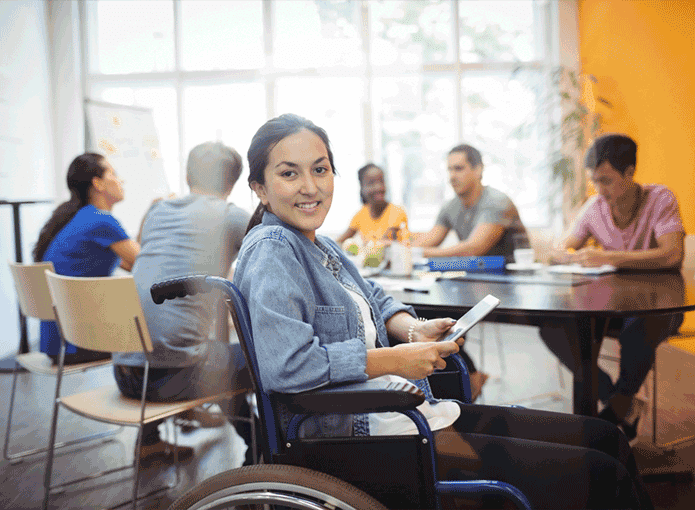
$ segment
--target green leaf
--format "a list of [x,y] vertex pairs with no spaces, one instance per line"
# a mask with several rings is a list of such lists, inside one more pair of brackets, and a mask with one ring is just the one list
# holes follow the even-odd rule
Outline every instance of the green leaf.
[[602,115],[598,114],[594,117],[593,122],[591,128],[592,135],[596,134],[600,129],[601,127],[602,121],[601,116]]
[[573,110],[566,114],[563,119],[563,123],[575,122],[579,122],[581,118],[580,113],[579,111],[575,110]]
[[553,166],[552,166],[554,178],[559,179],[563,182],[567,182],[574,178],[574,164],[573,160],[565,156],[554,162]]

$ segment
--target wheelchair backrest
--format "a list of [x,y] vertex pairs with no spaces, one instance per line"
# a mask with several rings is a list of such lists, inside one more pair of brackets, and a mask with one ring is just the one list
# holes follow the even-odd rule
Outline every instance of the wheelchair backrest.
[[274,411],[270,396],[264,389],[259,375],[259,368],[254,345],[254,341],[248,307],[245,298],[234,284],[221,278],[208,278],[214,286],[223,286],[227,297],[227,302],[246,362],[249,368],[253,389],[256,396],[262,431],[264,435],[263,448],[264,457],[269,461],[279,452],[282,441],[281,430]]
[[[264,436],[263,453],[268,462],[303,466],[332,475],[351,483],[381,501],[388,501],[401,509],[432,508],[436,506],[434,495],[435,480],[429,450],[418,436],[329,438],[309,440],[299,440],[300,448],[296,441],[290,441],[295,446],[288,448],[282,435],[278,416],[269,394],[264,391],[260,377],[248,307],[244,297],[236,286],[221,278],[208,277],[207,281],[218,288],[224,288],[228,304],[247,364],[250,368],[252,383],[258,399],[259,413]],[[393,469],[393,466],[410,466],[405,474],[401,469]],[[337,459],[351,460],[337,463]],[[392,466],[388,470],[383,466]]]

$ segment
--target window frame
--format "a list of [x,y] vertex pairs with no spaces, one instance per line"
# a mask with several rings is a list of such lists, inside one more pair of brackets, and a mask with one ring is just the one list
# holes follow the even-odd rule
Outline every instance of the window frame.
[[[147,87],[166,83],[175,90],[180,175],[177,183],[171,183],[172,187],[183,192],[187,189],[185,178],[186,150],[185,143],[184,88],[201,82],[218,83],[260,82],[265,90],[266,110],[270,119],[278,114],[276,101],[277,81],[285,77],[356,77],[363,80],[363,106],[361,111],[364,136],[362,149],[365,161],[379,162],[383,148],[379,146],[379,125],[372,108],[372,93],[375,80],[396,76],[410,76],[422,79],[446,76],[454,81],[455,131],[452,139],[461,141],[466,121],[462,102],[461,83],[467,73],[476,71],[509,72],[521,68],[539,72],[550,88],[551,68],[569,57],[561,55],[560,33],[564,41],[569,37],[571,47],[577,42],[576,27],[568,26],[576,22],[576,5],[567,6],[548,0],[534,0],[533,5],[541,27],[537,33],[545,47],[542,58],[526,62],[484,62],[468,63],[460,61],[460,22],[459,9],[463,0],[452,1],[453,61],[448,63],[426,63],[416,66],[373,66],[370,57],[370,31],[369,0],[361,0],[357,2],[361,24],[362,49],[366,54],[362,65],[352,68],[341,67],[317,69],[282,69],[273,65],[273,14],[274,0],[262,0],[264,30],[263,37],[265,64],[261,69],[186,71],[181,69],[181,0],[172,0],[174,23],[174,71],[124,74],[104,74],[90,71],[90,47],[96,43],[90,40],[88,27],[87,8],[82,2],[78,3],[80,24],[83,86],[85,97],[89,97],[93,86],[107,82],[127,86]],[[349,173],[358,170],[341,168],[343,179],[355,178]],[[547,227],[557,220],[549,218],[545,224],[534,224],[535,227]],[[360,199],[355,196],[355,211],[345,211],[346,215],[356,213]],[[340,228],[325,230],[329,235],[339,233]],[[578,55],[570,64],[577,68]],[[452,195],[447,183],[447,197]],[[442,169],[446,155],[442,154]],[[238,148],[245,155],[245,148]],[[346,216],[345,225],[350,220]],[[398,197],[392,197],[398,203]]]

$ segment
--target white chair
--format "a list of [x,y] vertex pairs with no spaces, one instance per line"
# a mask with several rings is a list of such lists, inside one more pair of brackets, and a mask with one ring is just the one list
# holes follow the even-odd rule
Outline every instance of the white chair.
[[[63,371],[63,358],[66,341],[83,348],[105,352],[143,352],[147,355],[151,353],[153,347],[132,276],[92,278],[62,276],[47,271],[46,276],[53,300],[56,317],[61,334],[61,350],[48,456],[44,481],[44,495],[43,508],[47,509],[51,490],[127,469],[134,468],[134,480],[132,492],[132,508],[135,509],[138,500],[174,486],[179,481],[178,451],[174,448],[174,460],[176,464],[176,483],[164,486],[138,498],[138,488],[140,473],[140,451],[143,425],[164,419],[203,404],[231,398],[236,392],[226,392],[200,399],[165,403],[153,403],[145,401],[149,368],[149,359],[145,363],[142,399],[131,399],[123,396],[115,384],[68,396],[60,394]],[[51,487],[56,426],[58,419],[58,411],[61,406],[77,414],[100,422],[138,427],[133,463],[110,469]],[[173,442],[176,447],[176,428],[174,427]]]
[[[652,408],[652,443],[658,448],[669,451],[674,450],[676,446],[694,441],[695,435],[689,432],[676,439],[665,442],[659,442],[659,424],[658,420],[659,394],[657,380],[659,380],[666,390],[676,388],[681,389],[688,386],[687,381],[689,377],[692,381],[692,365],[695,358],[695,338],[690,332],[673,336],[658,348],[655,357],[654,366],[652,370],[652,388],[651,392]],[[690,391],[684,393],[680,416],[687,413],[683,413],[684,408],[691,408],[690,413],[692,413],[692,402],[689,397]],[[688,425],[692,425],[692,420],[687,420],[687,424],[675,428],[688,430]],[[673,370],[674,365],[678,368],[672,372],[665,368],[664,364]],[[658,363],[659,359],[663,360],[661,370]],[[664,407],[672,407],[673,404],[668,405],[664,402]]]
[[[658,380],[663,379],[671,379],[672,374],[659,370],[659,355],[663,348],[667,346],[674,347],[684,351],[683,355],[686,356],[695,351],[695,338],[691,333],[673,335],[656,349],[653,365],[645,381],[639,391],[638,396],[648,402],[651,407],[651,422],[652,426],[651,441],[655,447],[664,450],[673,450],[678,445],[695,440],[695,435],[691,434],[663,443],[659,442],[659,423],[658,400],[659,393]],[[599,359],[616,364],[614,370],[617,371],[620,363],[620,345],[614,336],[609,336],[604,339],[599,356]]]
[[[505,354],[504,338],[499,324],[482,322],[479,326],[478,333],[480,370],[485,370],[485,361],[484,352],[486,331],[494,337],[500,369],[500,378],[504,380],[507,375],[507,364]],[[551,230],[544,228],[528,229],[527,231],[530,244],[534,251],[536,260],[544,264],[548,264],[553,241]],[[504,404],[514,404],[549,400],[555,402],[562,401],[565,387],[562,364],[558,359],[557,364],[557,375],[561,391],[553,391],[517,398]]]
[[[640,397],[650,402],[651,408],[652,433],[651,438],[652,444],[657,448],[665,450],[673,450],[678,445],[695,440],[695,435],[690,434],[665,443],[659,443],[658,425],[659,421],[658,402],[659,388],[658,390],[659,372],[658,368],[659,354],[662,347],[670,345],[681,349],[687,357],[687,352],[695,352],[695,334],[691,332],[685,331],[672,336],[656,349],[652,368],[638,393]],[[603,341],[599,355],[599,359],[614,363],[618,368],[620,361],[620,345],[617,338],[618,331],[608,331]],[[686,235],[684,239],[684,254],[683,269],[695,269],[695,235]],[[663,378],[669,378],[664,371]]]
[[[507,364],[505,354],[505,349],[503,335],[502,331],[498,323],[490,323],[482,322],[477,326],[478,335],[477,340],[479,344],[479,362],[481,371],[485,371],[485,334],[486,330],[491,333],[495,340],[500,370],[500,379],[504,380],[507,375]],[[562,391],[549,391],[537,394],[518,397],[513,400],[503,402],[502,405],[507,405],[520,404],[541,401],[559,402],[564,398]],[[561,390],[565,390],[565,383],[561,363],[558,359],[557,364],[557,370],[558,380]]]
[[[46,281],[45,270],[54,271],[51,261],[33,264],[9,263],[10,270],[16,290],[21,313],[26,317],[47,321],[55,320],[50,293]],[[15,366],[11,391],[3,453],[4,458],[14,464],[22,461],[27,457],[47,451],[47,448],[33,448],[10,454],[10,442],[17,381],[21,367],[30,373],[56,377],[59,369],[46,354],[40,352],[18,353],[15,358]],[[61,448],[111,436],[122,428],[58,443],[55,448]],[[81,373],[91,368],[99,367],[110,364],[111,360],[98,361],[72,365],[65,368],[64,374]]]
[[[658,442],[658,387],[657,383],[658,379],[658,357],[659,349],[657,349],[652,373],[652,442],[656,447],[668,450],[673,450],[675,446],[695,440],[695,435],[686,435],[678,439],[664,443]],[[671,337],[664,343],[666,347],[671,346],[681,350],[686,358],[691,359],[690,357],[695,350],[695,334],[691,331],[687,331],[687,327],[681,330],[678,334]],[[686,235],[684,239],[684,254],[683,269],[695,269],[695,235]]]

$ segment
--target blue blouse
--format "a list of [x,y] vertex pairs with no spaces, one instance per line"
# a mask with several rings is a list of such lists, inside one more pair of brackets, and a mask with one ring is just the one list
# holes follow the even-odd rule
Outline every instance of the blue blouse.
[[[42,261],[52,261],[57,274],[69,276],[95,277],[110,276],[119,264],[121,259],[109,248],[112,244],[127,239],[128,235],[117,220],[108,212],[100,210],[90,204],[81,208],[75,215],[56,235],[49,244]],[[40,351],[49,354],[60,354],[60,338],[55,321],[42,321],[40,329]],[[68,343],[66,347],[66,354],[76,353],[76,347]]]

